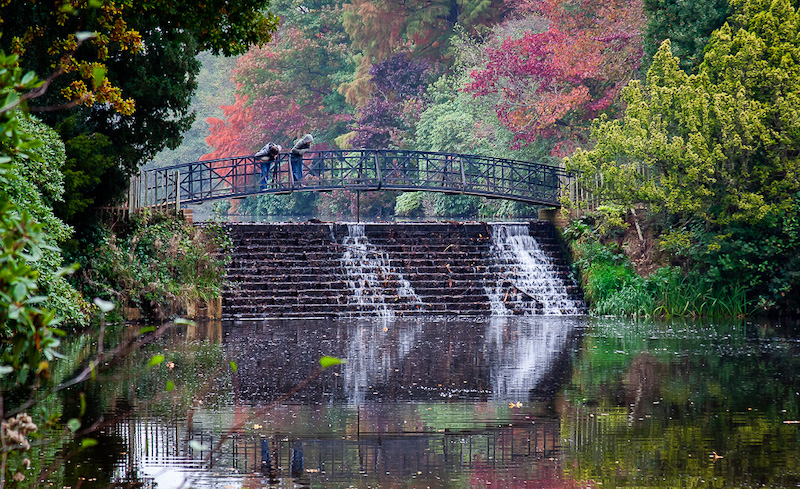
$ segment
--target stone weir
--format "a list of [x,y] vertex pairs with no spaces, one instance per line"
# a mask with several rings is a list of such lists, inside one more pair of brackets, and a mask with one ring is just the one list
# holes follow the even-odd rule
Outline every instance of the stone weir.
[[223,319],[248,319],[361,315],[389,317],[418,314],[447,315],[577,314],[584,313],[582,298],[556,236],[553,224],[544,220],[527,223],[371,223],[363,224],[325,223],[229,224],[233,244],[233,255],[228,274],[229,285],[223,293]]

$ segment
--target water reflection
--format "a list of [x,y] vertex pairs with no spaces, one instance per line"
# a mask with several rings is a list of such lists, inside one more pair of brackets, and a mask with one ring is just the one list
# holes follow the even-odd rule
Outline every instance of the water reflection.
[[[590,321],[574,318],[509,317],[464,319],[438,318],[232,323],[179,330],[120,369],[132,374],[156,352],[165,355],[164,365],[124,382],[109,380],[88,393],[90,406],[103,408],[107,426],[97,438],[100,444],[63,463],[63,472],[45,481],[61,486],[104,487],[111,483],[163,487],[508,487],[784,487],[800,485],[800,344],[797,333],[774,324],[639,323],[613,320]],[[271,403],[317,370],[317,360],[322,353],[345,357],[349,363],[330,369],[287,402]],[[175,381],[176,389],[166,394],[162,388],[167,380]],[[106,474],[93,482],[87,474]]]
[[502,401],[550,400],[568,373],[568,361],[579,318],[528,316],[478,319],[365,318],[327,321],[294,321],[277,324],[270,322],[245,322],[227,323],[223,328],[225,349],[238,365],[238,395],[243,402],[263,402],[274,400],[314,371],[317,359],[324,354],[345,358],[346,362],[333,376],[299,393],[297,400],[314,402],[331,401],[353,404],[376,401],[463,399]]
[[562,379],[569,373],[569,354],[573,349],[576,327],[581,321],[574,318],[546,318],[531,316],[521,320],[510,320],[506,317],[490,317],[485,343],[487,355],[490,360],[490,371],[492,391],[491,400],[498,401],[509,401],[532,400],[545,401],[553,398]]

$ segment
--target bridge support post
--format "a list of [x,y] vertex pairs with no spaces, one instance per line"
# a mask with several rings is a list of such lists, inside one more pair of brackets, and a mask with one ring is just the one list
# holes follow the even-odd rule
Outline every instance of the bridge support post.
[[180,170],[175,170],[175,208],[176,216],[180,214]]

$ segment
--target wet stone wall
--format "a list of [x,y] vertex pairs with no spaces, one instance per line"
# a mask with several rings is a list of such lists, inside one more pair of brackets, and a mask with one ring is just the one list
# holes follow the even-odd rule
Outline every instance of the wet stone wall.
[[[327,223],[229,224],[234,246],[228,276],[229,284],[223,295],[223,319],[239,319],[306,317],[332,317],[345,315],[492,314],[493,308],[488,292],[507,279],[503,277],[497,261],[492,234],[497,232],[495,223],[369,223],[365,224]],[[525,225],[549,260],[545,273],[559,282],[570,299],[580,302],[580,292],[573,279],[551,222],[535,221]],[[528,312],[541,309],[536,297],[511,287],[494,302],[512,303],[509,295],[533,303]],[[517,314],[522,312],[509,308],[508,313]]]

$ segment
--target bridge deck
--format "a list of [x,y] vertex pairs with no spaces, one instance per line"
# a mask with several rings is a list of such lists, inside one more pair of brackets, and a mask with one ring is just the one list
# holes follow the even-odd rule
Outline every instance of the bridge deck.
[[379,190],[428,191],[496,198],[552,206],[560,206],[561,189],[571,180],[571,174],[557,167],[539,163],[472,155],[399,150],[370,150],[308,151],[303,160],[303,178],[298,182],[293,179],[288,153],[280,154],[267,175],[262,174],[262,163],[252,156],[243,156],[194,162],[141,172],[142,186],[137,200],[144,206],[175,202],[178,196],[178,203],[198,203],[208,200],[245,197],[250,195],[316,191],[320,192],[342,189],[361,191]]

